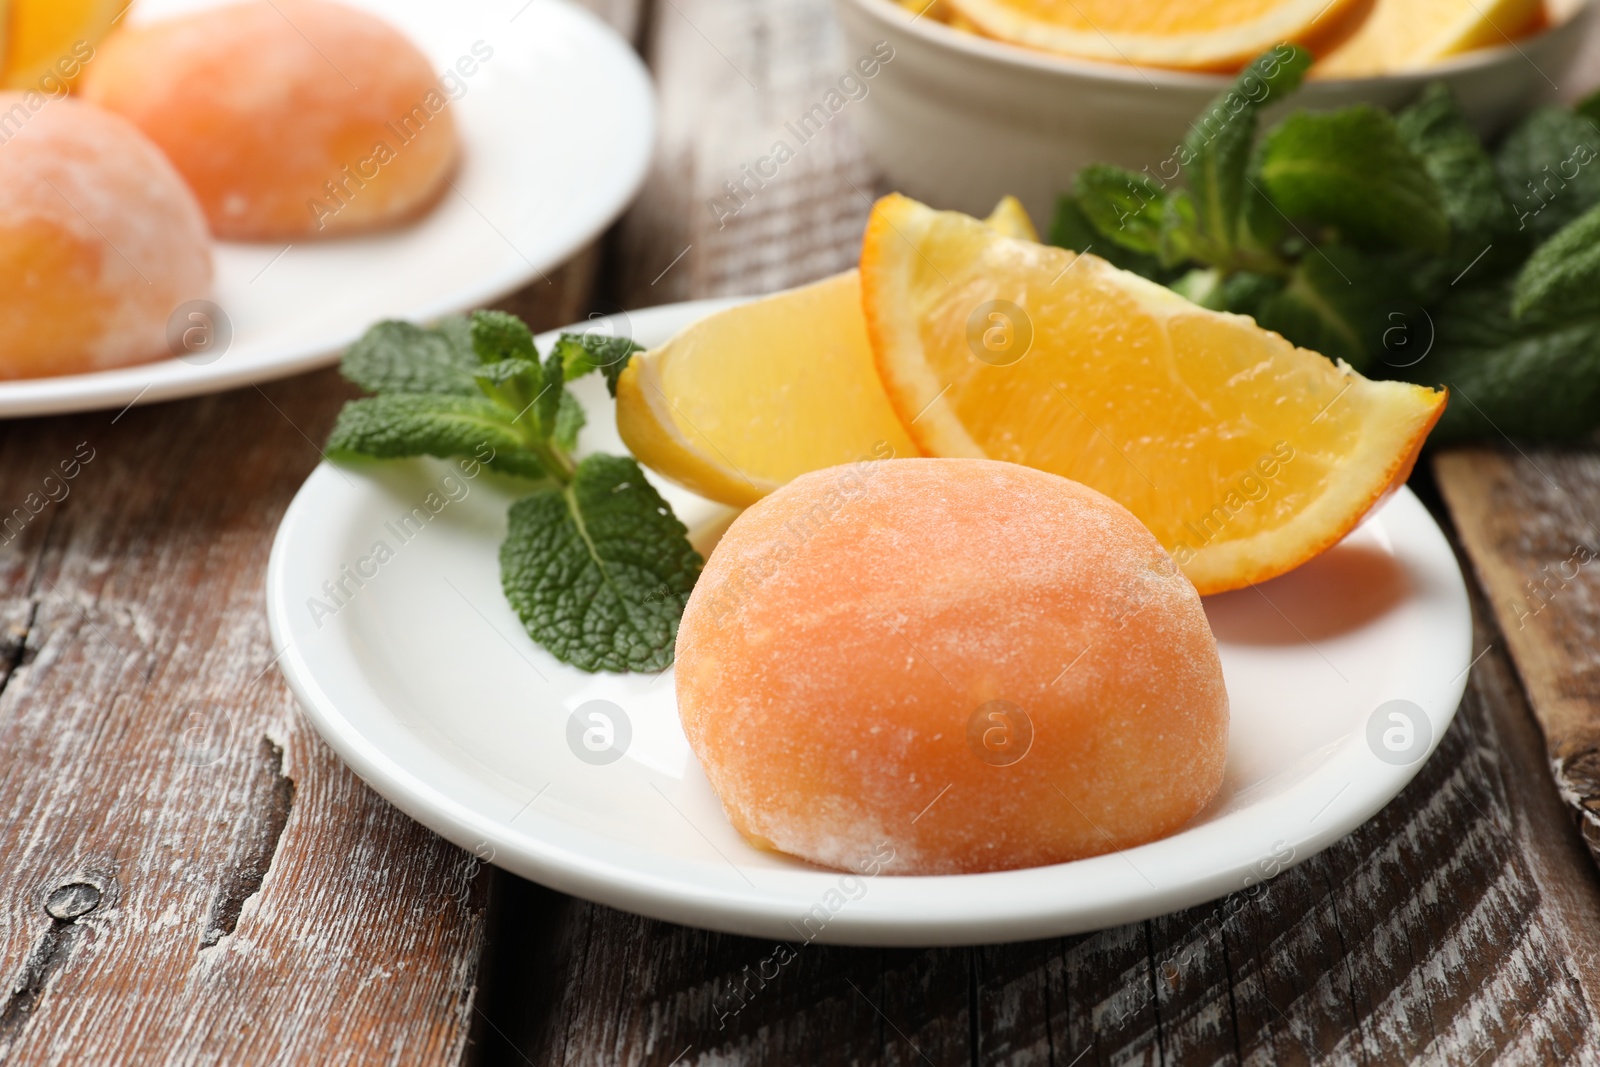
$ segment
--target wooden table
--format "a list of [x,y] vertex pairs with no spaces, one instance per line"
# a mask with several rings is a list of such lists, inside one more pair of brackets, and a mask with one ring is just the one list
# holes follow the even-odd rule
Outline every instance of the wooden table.
[[[1587,567],[1528,616],[1522,584],[1582,546],[1600,549],[1600,455],[1497,446],[1438,457],[1414,484],[1464,544],[1477,584],[1476,660],[1459,717],[1411,787],[1358,832],[1245,896],[1090,935],[972,949],[890,950],[807,947],[771,982],[757,972],[773,945],[634,917],[554,893],[487,868],[390,808],[331,755],[298,711],[275,667],[262,604],[265,561],[274,529],[350,390],[331,370],[193,401],[0,425],[0,516],[25,503],[66,460],[79,462],[66,494],[0,533],[0,1042],[0,1063],[781,1064],[1422,1063],[1600,1063],[1600,881],[1568,804],[1595,811],[1596,743],[1559,728],[1600,713],[1600,568]],[[846,68],[826,0],[668,0],[647,10],[630,0],[595,0],[594,7],[642,48],[662,88],[663,128],[656,169],[636,206],[604,240],[506,304],[543,330],[600,311],[793,285],[852,265],[876,180],[844,115],[722,226],[707,204]],[[1532,707],[1565,741],[1566,802],[1554,787]]]

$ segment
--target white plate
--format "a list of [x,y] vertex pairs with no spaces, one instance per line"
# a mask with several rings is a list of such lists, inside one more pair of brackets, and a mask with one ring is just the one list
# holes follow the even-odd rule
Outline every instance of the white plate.
[[[211,298],[231,320],[232,342],[225,352],[88,374],[0,383],[0,418],[88,410],[195,395],[293,374],[327,363],[374,321],[395,317],[422,320],[483,305],[542,276],[597,236],[631,200],[646,174],[655,138],[655,101],[648,75],[630,46],[592,14],[562,0],[500,0],[445,4],[430,0],[343,0],[375,11],[405,31],[442,73],[481,41],[494,52],[465,82],[466,90],[452,105],[462,141],[463,162],[436,208],[413,224],[384,233],[319,242],[258,244],[223,242],[215,245],[216,281]],[[130,17],[140,22],[219,2],[213,0],[141,0]]]
[[[512,495],[485,474],[469,482],[444,461],[318,467],[293,501],[277,534],[268,571],[268,610],[281,665],[302,705],[327,741],[372,786],[418,820],[488,861],[568,893],[657,918],[778,939],[890,945],[981,943],[1057,935],[1136,920],[1223,896],[1305,858],[1360,825],[1400,791],[1450,724],[1470,667],[1470,618],[1465,586],[1450,547],[1417,498],[1404,489],[1340,546],[1295,572],[1261,587],[1208,599],[1233,709],[1226,780],[1220,798],[1187,830],[1137,849],[1052,867],[968,876],[871,878],[862,882],[747,846],[729,825],[677,723],[672,675],[587,675],[557,662],[527,638],[499,590],[497,551]],[[566,741],[570,713],[593,698],[621,705],[632,724],[631,743],[619,761],[598,766],[581,761]],[[1396,698],[1420,706],[1409,762],[1385,762],[1367,739],[1376,709]],[[314,619],[309,601],[382,540],[395,552],[334,614]],[[657,343],[724,301],[655,308],[632,316],[632,333],[642,343]],[[622,451],[602,382],[592,377],[576,384],[592,416],[583,442],[589,450]],[[657,481],[691,531],[714,529],[731,511]],[[402,543],[395,522],[442,487],[457,496]],[[1378,733],[1402,744],[1404,724],[1379,716]]]

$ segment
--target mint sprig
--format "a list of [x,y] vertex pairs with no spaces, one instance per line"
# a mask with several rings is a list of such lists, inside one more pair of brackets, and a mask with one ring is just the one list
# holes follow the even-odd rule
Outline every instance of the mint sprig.
[[561,335],[542,359],[526,323],[504,312],[478,311],[468,318],[450,317],[428,328],[396,321],[376,324],[346,352],[340,368],[345,377],[374,395],[346,403],[337,419],[326,449],[331,459],[429,457],[474,459],[501,473],[529,480],[533,493],[512,506],[500,557],[503,590],[531,637],[558,658],[587,671],[659,671],[671,665],[679,618],[704,561],[687,541],[687,532],[632,459],[595,454],[577,462],[572,455],[586,415],[566,383],[599,369],[614,397],[616,380],[640,346],[628,339],[593,333]]

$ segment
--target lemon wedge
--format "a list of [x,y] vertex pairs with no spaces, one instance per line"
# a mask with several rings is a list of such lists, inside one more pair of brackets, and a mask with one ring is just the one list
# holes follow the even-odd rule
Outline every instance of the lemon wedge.
[[1507,42],[1528,31],[1541,16],[1542,0],[1377,0],[1372,11],[1351,36],[1312,67],[1311,77],[1350,78],[1413,71],[1466,51]]
[[[618,380],[616,411],[619,434],[635,457],[665,477],[701,495],[734,506],[747,506],[806,471],[865,459],[919,455],[879,382],[862,312],[859,273],[852,270],[707,316],[659,347],[635,357]],[[994,231],[1037,241],[1035,228],[1019,202],[1007,196],[987,221]]]

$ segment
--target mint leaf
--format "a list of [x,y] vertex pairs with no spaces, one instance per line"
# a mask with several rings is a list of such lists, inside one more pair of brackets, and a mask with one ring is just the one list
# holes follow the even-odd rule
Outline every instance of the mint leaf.
[[1573,113],[1600,126],[1600,90],[1595,90],[1573,106]]
[[540,394],[544,384],[543,370],[538,363],[519,358],[508,358],[497,362],[480,364],[476,369],[475,382],[481,392],[500,408],[503,417],[509,424],[518,424],[527,431],[524,435],[525,444],[530,436],[541,440],[549,436],[538,425],[536,419],[527,417],[534,407],[534,398]]
[[1514,281],[1512,293],[1512,311],[1515,318],[1532,322],[1549,322],[1600,311],[1600,204],[1562,229],[1533,252]]
[[513,359],[536,362],[538,358],[531,331],[521,319],[509,313],[491,310],[479,310],[471,315],[471,339],[473,348],[480,362],[488,364]]
[[605,378],[610,396],[615,397],[617,380],[634,354],[646,350],[628,337],[586,332],[581,334],[563,333],[557,340],[553,352],[561,357],[565,379],[570,381],[599,368]]
[[1527,439],[1569,440],[1582,437],[1600,426],[1600,314],[1541,325],[1517,324],[1510,312],[1510,282],[1503,282],[1453,292],[1434,316],[1438,333],[1433,350],[1420,364],[1404,371],[1408,379],[1424,384],[1444,384],[1452,390],[1451,401],[1429,441],[1435,445],[1508,436]]
[[399,321],[383,321],[369,328],[342,356],[340,371],[345,378],[370,393],[417,393],[474,396],[478,393],[473,381],[472,369],[476,361],[471,349],[460,344],[465,321],[458,317],[449,317],[430,329]]
[[557,658],[587,671],[660,671],[671,665],[680,615],[704,561],[688,543],[685,530],[633,460],[596,454],[580,463],[569,486],[533,494],[511,508],[508,535],[499,552],[504,593],[531,636]]
[[1299,112],[1287,118],[1265,137],[1259,171],[1267,192],[1285,213],[1333,228],[1356,243],[1377,247],[1400,246],[1443,252],[1450,238],[1449,219],[1440,205],[1441,193],[1419,160],[1408,149],[1392,116],[1367,104],[1325,113]]
[[1535,242],[1545,240],[1600,201],[1600,132],[1589,118],[1557,107],[1545,107],[1534,110],[1504,138],[1494,159],[1505,193],[1511,205],[1517,231],[1529,233]]
[[1155,257],[1134,252],[1102,236],[1085,214],[1074,197],[1062,196],[1058,198],[1056,210],[1048,236],[1049,244],[1079,253],[1090,252],[1106,260],[1116,267],[1156,280],[1163,280],[1171,275]]
[[538,459],[525,449],[522,437],[510,423],[510,414],[490,400],[457,396],[396,393],[349,401],[340,412],[326,447],[332,457],[358,455],[377,458],[395,458],[421,456],[474,458],[499,471],[529,478],[540,478],[546,474]]
[[1161,186],[1148,176],[1108,164],[1091,164],[1078,171],[1074,181],[1076,204],[1083,215],[1100,235],[1128,250],[1148,255],[1156,255],[1161,248],[1162,218],[1165,193]]
[[1194,268],[1169,284],[1169,288],[1199,306],[1216,309],[1215,301],[1219,297],[1223,276],[1219,268]]
[[1470,271],[1472,283],[1481,283],[1512,270],[1527,253],[1526,235],[1518,235],[1510,203],[1505,196],[1492,159],[1443,83],[1432,83],[1415,103],[1397,114],[1396,121],[1403,140],[1421,162],[1441,193],[1441,204],[1451,223],[1451,239],[1445,255],[1418,259],[1409,270],[1414,288],[1432,301],[1443,297],[1448,289]]
[[1263,103],[1286,96],[1298,87],[1312,59],[1309,53],[1295,45],[1282,44],[1258,58],[1238,76],[1231,88],[1215,98],[1192,124],[1184,143],[1182,169],[1193,197],[1197,230],[1223,256],[1236,247],[1245,232],[1242,227],[1249,188],[1247,174],[1256,135],[1258,112]]
[[1398,296],[1406,291],[1400,280],[1387,277],[1377,262],[1349,248],[1330,244],[1307,254],[1296,267],[1285,287],[1261,299],[1255,315],[1259,325],[1281,334],[1295,344],[1349,364],[1364,374],[1371,366],[1381,346],[1386,312],[1395,308]]
[[562,391],[553,429],[552,440],[560,448],[569,452],[575,449],[579,433],[587,421],[583,407],[571,393]]
[[1513,232],[1515,223],[1491,158],[1444,83],[1433,82],[1416,102],[1396,115],[1396,125],[1402,140],[1422,164],[1441,194],[1441,204],[1456,236],[1467,241],[1473,255],[1497,238]]

